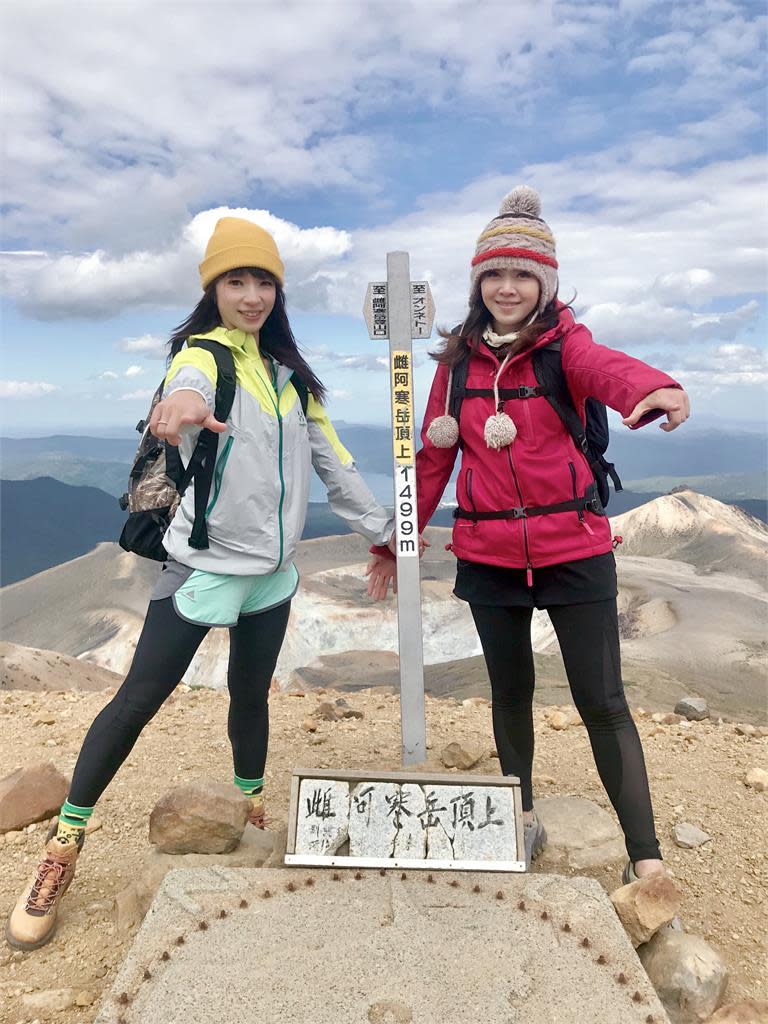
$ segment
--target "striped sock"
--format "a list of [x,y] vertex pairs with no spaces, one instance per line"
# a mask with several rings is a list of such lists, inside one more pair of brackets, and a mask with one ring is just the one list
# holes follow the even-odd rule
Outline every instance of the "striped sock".
[[84,831],[94,811],[94,807],[80,807],[72,804],[66,799],[60,811],[55,839],[62,844],[67,844],[76,841]]
[[264,779],[243,779],[234,774],[234,784],[247,798],[252,798],[261,794],[264,786]]

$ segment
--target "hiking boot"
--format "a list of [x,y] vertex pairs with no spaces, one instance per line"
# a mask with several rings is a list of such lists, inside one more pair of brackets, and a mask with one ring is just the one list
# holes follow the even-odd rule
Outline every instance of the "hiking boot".
[[24,890],[6,922],[5,935],[7,942],[15,949],[29,951],[41,947],[52,938],[56,928],[59,903],[74,877],[76,861],[84,841],[84,832],[75,841],[64,844],[50,837],[45,848],[45,855],[39,864],[33,877]]
[[524,844],[525,852],[526,870],[530,870],[532,860],[536,858],[545,846],[547,841],[547,835],[544,827],[534,812],[534,819],[529,823],[524,821]]

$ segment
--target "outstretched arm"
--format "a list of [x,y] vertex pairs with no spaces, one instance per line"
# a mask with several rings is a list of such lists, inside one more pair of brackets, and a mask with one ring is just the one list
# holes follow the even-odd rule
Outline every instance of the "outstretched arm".
[[622,419],[623,424],[631,428],[635,427],[646,415],[655,410],[660,410],[666,414],[666,421],[659,424],[661,430],[669,432],[675,429],[690,416],[690,400],[684,389],[668,388],[660,388],[652,392],[636,405],[630,414]]

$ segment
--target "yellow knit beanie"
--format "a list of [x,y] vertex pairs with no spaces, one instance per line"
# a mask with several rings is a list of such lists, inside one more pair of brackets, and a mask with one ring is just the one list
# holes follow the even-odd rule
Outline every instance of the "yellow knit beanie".
[[206,289],[208,285],[220,275],[230,270],[248,267],[260,268],[271,272],[284,286],[284,266],[273,238],[266,230],[251,222],[240,218],[226,217],[219,219],[206,247],[205,256],[199,266],[202,288]]

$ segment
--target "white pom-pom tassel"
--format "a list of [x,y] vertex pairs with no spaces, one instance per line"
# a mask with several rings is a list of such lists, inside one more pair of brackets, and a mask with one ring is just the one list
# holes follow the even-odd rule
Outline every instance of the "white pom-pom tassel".
[[455,417],[448,415],[445,415],[434,418],[427,429],[427,437],[436,448],[450,448],[457,444],[459,439],[459,427]]
[[516,425],[509,415],[503,412],[498,412],[486,420],[484,431],[484,435],[487,447],[499,450],[511,444],[517,435]]
[[539,218],[541,213],[541,202],[538,193],[531,187],[524,185],[518,185],[503,198],[499,211],[500,215],[520,213]]

